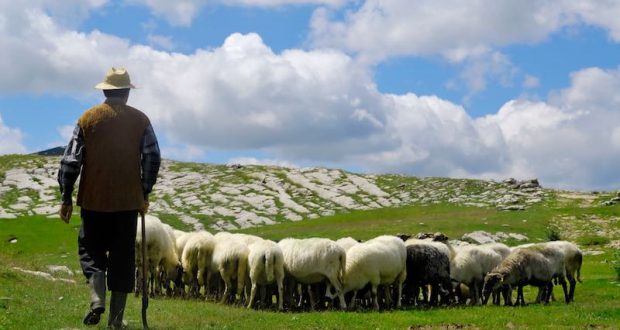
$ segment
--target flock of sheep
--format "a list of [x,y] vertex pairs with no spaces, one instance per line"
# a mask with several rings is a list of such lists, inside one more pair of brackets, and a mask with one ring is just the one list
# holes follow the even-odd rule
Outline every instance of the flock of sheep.
[[[288,238],[275,242],[251,235],[220,232],[213,235],[206,231],[185,232],[176,230],[152,216],[146,216],[148,294],[154,295],[166,294],[175,296],[214,299],[224,303],[238,303],[253,307],[272,308],[275,299],[279,310],[327,308],[354,309],[359,305],[377,310],[381,308],[399,308],[404,305],[470,304],[486,304],[491,295],[496,305],[503,296],[505,305],[512,305],[512,289],[517,288],[517,304],[524,304],[523,288],[526,284],[539,287],[537,302],[549,303],[554,283],[562,286],[566,304],[573,300],[576,282],[580,280],[582,253],[575,244],[564,241],[530,244],[510,248],[500,243],[480,245],[451,246],[444,235],[439,234],[423,239],[411,238],[405,235],[391,236],[385,235],[361,242],[349,237],[335,241],[323,238],[294,239]],[[137,282],[142,280],[141,231],[138,225],[136,246]]]

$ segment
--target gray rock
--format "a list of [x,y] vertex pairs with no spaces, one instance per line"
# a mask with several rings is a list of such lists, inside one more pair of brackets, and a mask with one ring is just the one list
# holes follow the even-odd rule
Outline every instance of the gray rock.
[[472,243],[479,244],[493,243],[497,241],[498,240],[497,236],[494,235],[484,231],[474,231],[476,232],[467,233],[462,236],[461,240]]
[[522,234],[513,233],[509,233],[508,235],[509,237],[518,241],[528,241],[529,239],[528,237]]

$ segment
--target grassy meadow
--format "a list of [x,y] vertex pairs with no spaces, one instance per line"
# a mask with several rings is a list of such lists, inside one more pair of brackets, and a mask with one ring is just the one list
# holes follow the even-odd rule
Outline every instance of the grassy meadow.
[[[148,314],[151,329],[477,329],[620,329],[620,283],[610,263],[614,253],[600,244],[600,240],[587,238],[581,248],[604,251],[601,255],[585,257],[581,275],[583,282],[577,286],[575,303],[566,305],[558,301],[547,306],[531,304],[525,307],[502,307],[491,306],[420,309],[416,308],[377,312],[372,311],[350,312],[333,311],[321,312],[284,312],[247,310],[238,306],[225,306],[203,301],[162,298],[151,299]],[[77,256],[77,233],[79,226],[79,217],[75,215],[68,225],[59,220],[36,216],[0,220],[0,329],[83,329],[81,318],[87,307],[88,291],[79,268]],[[526,234],[532,243],[546,240],[550,223],[558,225],[561,236],[575,234],[567,232],[564,224],[556,221],[559,216],[571,215],[578,219],[586,219],[594,214],[604,218],[617,217],[620,213],[620,206],[601,207],[593,206],[585,208],[573,203],[554,202],[518,212],[497,211],[491,208],[462,207],[449,204],[404,207],[352,212],[322,218],[247,229],[242,231],[273,239],[288,237],[320,237],[337,238],[347,236],[366,239],[382,234],[429,232],[440,231],[455,239],[466,233],[476,230],[512,232]],[[74,280],[75,284],[62,281],[53,281],[21,272],[14,268],[48,272],[47,265],[64,265],[75,271],[74,275],[58,274],[54,277]],[[141,329],[140,298],[130,296],[125,318],[130,329]],[[534,290],[526,289],[526,301],[534,300]],[[582,224],[585,236],[590,235],[587,222]],[[101,325],[93,328],[105,329],[106,313]],[[619,224],[616,220],[611,226],[617,229]],[[510,240],[507,244],[519,244]]]

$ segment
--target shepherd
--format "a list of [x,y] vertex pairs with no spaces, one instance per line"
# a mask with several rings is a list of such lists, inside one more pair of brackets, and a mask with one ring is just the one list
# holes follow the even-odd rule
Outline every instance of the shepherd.
[[104,91],[105,101],[84,112],[79,119],[63,155],[58,176],[62,201],[59,217],[68,224],[73,212],[72,195],[75,181],[81,173],[76,203],[80,207],[81,223],[78,239],[78,251],[81,267],[90,287],[90,306],[82,321],[87,325],[98,324],[106,306],[106,287],[111,293],[108,326],[115,329],[122,328],[127,295],[133,291],[135,283],[135,246],[138,213],[145,214],[149,208],[148,196],[155,184],[161,161],[158,143],[148,117],[140,111],[127,105],[130,89],[136,88],[131,84],[128,72],[123,68],[111,68],[103,81],[94,87]]

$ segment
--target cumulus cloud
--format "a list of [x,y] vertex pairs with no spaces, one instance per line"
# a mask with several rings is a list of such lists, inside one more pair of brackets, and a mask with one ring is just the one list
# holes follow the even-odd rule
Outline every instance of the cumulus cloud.
[[536,77],[528,74],[524,77],[523,84],[522,82],[523,87],[530,89],[531,88],[535,88],[539,86],[540,85],[540,81],[539,78]]
[[[457,0],[440,1],[420,0],[364,0],[355,8],[343,14],[339,9],[321,8],[315,10],[311,22],[310,42],[316,47],[329,47],[343,50],[370,64],[376,64],[389,58],[406,56],[439,57],[460,68],[459,76],[446,82],[450,89],[460,89],[464,85],[466,92],[463,101],[467,104],[472,96],[485,90],[490,81],[504,86],[513,85],[513,79],[519,71],[499,49],[505,46],[517,44],[531,44],[543,41],[553,34],[566,28],[587,24],[606,29],[613,41],[620,42],[620,23],[616,18],[620,13],[620,3],[613,1],[562,0],[558,1],[514,0],[505,1],[483,0],[465,4]],[[525,88],[531,88],[537,82],[526,75]]]
[[378,60],[393,56],[406,55],[416,55],[420,56],[441,55],[451,60],[460,59],[479,53],[481,49],[494,48],[517,43],[524,44],[540,42],[553,33],[565,27],[583,23],[601,27],[608,30],[610,35],[616,42],[620,41],[620,24],[616,18],[620,13],[620,4],[616,1],[563,0],[559,1],[518,0],[502,1],[487,0],[471,2],[466,5],[457,0],[441,1],[419,0],[365,0],[356,10],[348,12],[342,19],[331,17],[336,16],[333,10],[322,8],[316,10],[311,23],[312,31],[312,39],[316,45],[345,49],[372,60]]
[[[373,172],[395,172],[423,175],[499,178],[509,176],[523,177],[536,176],[546,185],[577,188],[617,188],[620,176],[617,170],[620,129],[620,96],[620,69],[589,68],[572,73],[570,86],[553,94],[545,101],[511,100],[495,113],[479,119],[471,118],[462,106],[431,95],[401,94],[382,94],[377,89],[368,68],[353,57],[337,50],[290,50],[274,53],[257,34],[232,34],[221,46],[185,54],[163,51],[98,32],[81,33],[59,26],[45,11],[25,10],[10,16],[0,11],[0,44],[4,51],[0,66],[0,90],[39,93],[89,94],[109,66],[126,66],[140,89],[133,92],[129,103],[147,112],[159,133],[174,143],[172,147],[162,147],[165,157],[202,157],[206,150],[260,150],[266,157],[295,164],[322,163],[350,166]],[[16,141],[12,150],[21,150],[21,132],[1,125],[2,141]],[[20,40],[33,40],[26,45]]]
[[0,115],[0,141],[3,141],[0,145],[0,154],[25,153],[26,149],[22,142],[23,138],[23,133],[18,129],[9,127],[5,125]]
[[305,5],[309,4],[316,5],[326,5],[332,7],[338,7],[351,0],[178,0],[174,1],[164,0],[128,0],[132,3],[141,4],[150,8],[154,14],[161,16],[168,20],[171,24],[185,26],[189,26],[202,8],[211,5],[225,5],[255,7],[275,7],[287,5]]
[[147,34],[147,39],[149,43],[152,47],[157,47],[168,51],[172,50],[176,47],[171,37],[167,36],[158,35],[152,34]]

